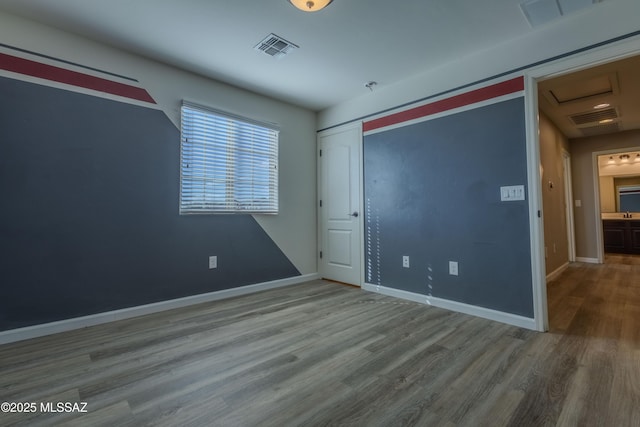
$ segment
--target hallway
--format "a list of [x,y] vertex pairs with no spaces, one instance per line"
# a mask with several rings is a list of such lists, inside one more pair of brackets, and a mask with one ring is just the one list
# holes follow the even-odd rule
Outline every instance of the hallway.
[[573,263],[556,279],[549,282],[547,286],[549,314],[549,331],[555,333],[562,333],[618,339],[628,344],[634,343],[637,350],[640,336],[637,332],[640,310],[640,256],[607,254],[605,260],[605,264],[595,264]]

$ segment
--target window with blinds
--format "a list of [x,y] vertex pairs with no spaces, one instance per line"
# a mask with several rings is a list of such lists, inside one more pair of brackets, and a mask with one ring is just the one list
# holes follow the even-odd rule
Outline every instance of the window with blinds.
[[184,102],[181,109],[181,119],[180,214],[233,213],[267,213],[274,214],[278,212],[278,141],[279,131],[273,127]]

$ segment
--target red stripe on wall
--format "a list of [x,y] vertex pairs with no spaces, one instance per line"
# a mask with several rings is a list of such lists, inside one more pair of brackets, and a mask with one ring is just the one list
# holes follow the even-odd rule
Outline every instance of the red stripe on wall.
[[58,67],[37,62],[22,58],[0,53],[0,68],[12,72],[66,84],[110,94],[155,104],[154,100],[144,89],[78,72],[73,71]]
[[461,107],[505,95],[524,90],[524,78],[521,76],[510,80],[495,84],[441,100],[386,116],[363,123],[363,131],[365,132],[377,129],[415,119],[424,117],[445,111]]

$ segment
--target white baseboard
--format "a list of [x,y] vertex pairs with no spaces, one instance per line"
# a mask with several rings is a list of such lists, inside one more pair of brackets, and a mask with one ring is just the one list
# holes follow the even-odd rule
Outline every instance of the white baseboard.
[[532,330],[537,330],[536,327],[535,319],[476,306],[426,295],[401,290],[365,283],[361,289],[416,302],[417,302],[453,311],[471,315],[512,325]]
[[566,262],[566,263],[562,265],[552,272],[547,275],[546,277],[546,281],[548,282],[555,279],[563,272],[569,267],[569,262]]
[[139,316],[201,303],[224,299],[270,289],[302,283],[321,278],[317,272],[298,276],[229,289],[179,298],[175,299],[101,313],[15,329],[0,332],[0,345],[53,334]]
[[576,257],[576,261],[578,262],[587,263],[599,264],[599,260],[596,258],[578,257]]

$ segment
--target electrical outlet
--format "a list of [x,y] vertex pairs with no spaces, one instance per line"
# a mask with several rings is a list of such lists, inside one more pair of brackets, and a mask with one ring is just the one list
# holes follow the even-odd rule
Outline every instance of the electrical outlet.
[[454,261],[449,261],[449,274],[451,275],[458,276],[458,262]]
[[217,267],[217,256],[209,256],[209,269],[216,269]]
[[409,256],[403,256],[403,267],[405,268],[409,268],[410,266]]

